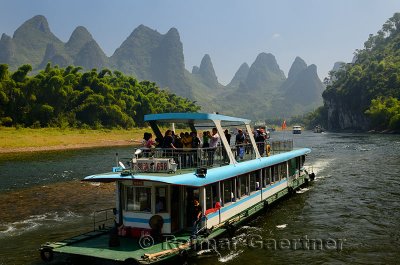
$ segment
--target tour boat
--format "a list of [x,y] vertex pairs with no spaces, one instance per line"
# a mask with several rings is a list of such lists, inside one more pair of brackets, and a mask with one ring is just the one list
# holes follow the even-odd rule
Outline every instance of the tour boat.
[[[116,187],[115,200],[115,208],[94,212],[93,231],[59,242],[45,244],[41,246],[40,253],[43,260],[49,261],[57,256],[70,258],[89,259],[126,264],[148,264],[165,262],[173,258],[186,259],[189,254],[194,252],[212,240],[223,235],[232,236],[236,228],[244,222],[267,209],[274,202],[286,195],[294,194],[296,189],[314,179],[314,173],[307,171],[305,165],[305,157],[312,151],[307,148],[294,149],[292,140],[275,141],[270,139],[256,143],[249,120],[217,114],[199,113],[165,113],[145,115],[144,119],[151,127],[158,141],[162,143],[164,136],[159,127],[166,128],[172,123],[193,132],[193,136],[209,130],[214,131],[212,137],[214,142],[210,147],[184,148],[137,148],[128,159],[117,156],[116,165],[110,173],[98,174],[85,177],[82,181],[97,182],[114,182]],[[242,143],[228,142],[223,130],[234,128],[246,134],[246,140]],[[194,225],[194,212],[198,213],[200,208],[199,220]],[[195,199],[199,202],[199,207],[195,211],[194,204]],[[236,135],[232,135],[232,140],[236,139]]]
[[317,124],[314,128],[314,133],[320,133],[324,132],[324,128],[323,130],[322,126],[318,125]]
[[293,127],[293,134],[301,134],[302,130],[301,126],[297,125],[296,125],[294,126]]

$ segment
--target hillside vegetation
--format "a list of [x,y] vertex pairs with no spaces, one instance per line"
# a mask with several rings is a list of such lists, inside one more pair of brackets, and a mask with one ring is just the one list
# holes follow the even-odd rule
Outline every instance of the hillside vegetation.
[[146,81],[139,81],[133,77],[127,76],[118,71],[111,72],[108,68],[99,71],[95,69],[85,72],[80,72],[82,68],[71,66],[64,68],[53,67],[48,63],[44,70],[33,76],[27,76],[32,69],[31,65],[23,65],[14,72],[9,72],[8,65],[0,64],[0,125],[6,126],[55,127],[101,128],[105,127],[109,128],[118,127],[127,128],[144,125],[143,116],[150,113],[171,112],[197,112],[200,108],[193,102],[158,88],[154,82]]
[[324,106],[309,116],[312,123],[323,123],[325,120],[325,127],[331,130],[360,130],[364,131],[373,129],[376,130],[391,130],[400,131],[400,18],[400,13],[397,13],[385,23],[380,31],[375,35],[371,34],[368,39],[364,44],[364,49],[355,50],[355,63],[343,64],[339,70],[330,72],[330,77],[325,81],[329,84],[323,94]]

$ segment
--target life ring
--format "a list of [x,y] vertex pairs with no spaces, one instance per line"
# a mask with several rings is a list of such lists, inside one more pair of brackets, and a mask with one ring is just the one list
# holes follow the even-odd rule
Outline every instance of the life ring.
[[266,146],[266,150],[267,156],[270,156],[271,152],[271,147],[268,143]]
[[40,249],[40,255],[43,261],[48,262],[52,261],[54,257],[54,254],[52,249],[48,247],[47,247]]

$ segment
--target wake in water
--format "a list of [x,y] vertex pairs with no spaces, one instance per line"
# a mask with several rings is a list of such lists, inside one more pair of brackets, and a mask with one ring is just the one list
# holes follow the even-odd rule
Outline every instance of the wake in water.
[[295,192],[297,193],[295,194],[301,194],[306,192],[310,190],[309,188],[301,188]]
[[306,169],[310,172],[308,173],[314,172],[317,176],[325,171],[329,166],[329,165],[333,163],[335,159],[333,158],[329,159],[317,160],[316,161],[312,163],[313,164]]
[[240,254],[244,252],[244,250],[240,250],[236,251],[232,251],[228,254],[224,256],[219,257],[218,261],[224,263],[232,260],[239,256]]
[[73,212],[70,211],[60,214],[57,212],[53,213],[49,213],[38,215],[34,215],[24,220],[11,223],[0,224],[0,238],[5,237],[14,236],[18,236],[22,234],[39,228],[43,226],[50,226],[59,223],[63,223],[69,220],[79,218],[80,216]]

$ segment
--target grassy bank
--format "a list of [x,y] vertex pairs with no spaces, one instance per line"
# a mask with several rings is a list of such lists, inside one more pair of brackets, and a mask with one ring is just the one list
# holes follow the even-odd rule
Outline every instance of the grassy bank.
[[140,128],[128,130],[117,129],[109,130],[97,130],[75,129],[66,129],[62,130],[57,128],[42,128],[38,129],[24,128],[12,128],[0,127],[0,153],[37,151],[79,148],[103,146],[131,145],[141,140],[145,131],[151,132],[151,128]]

